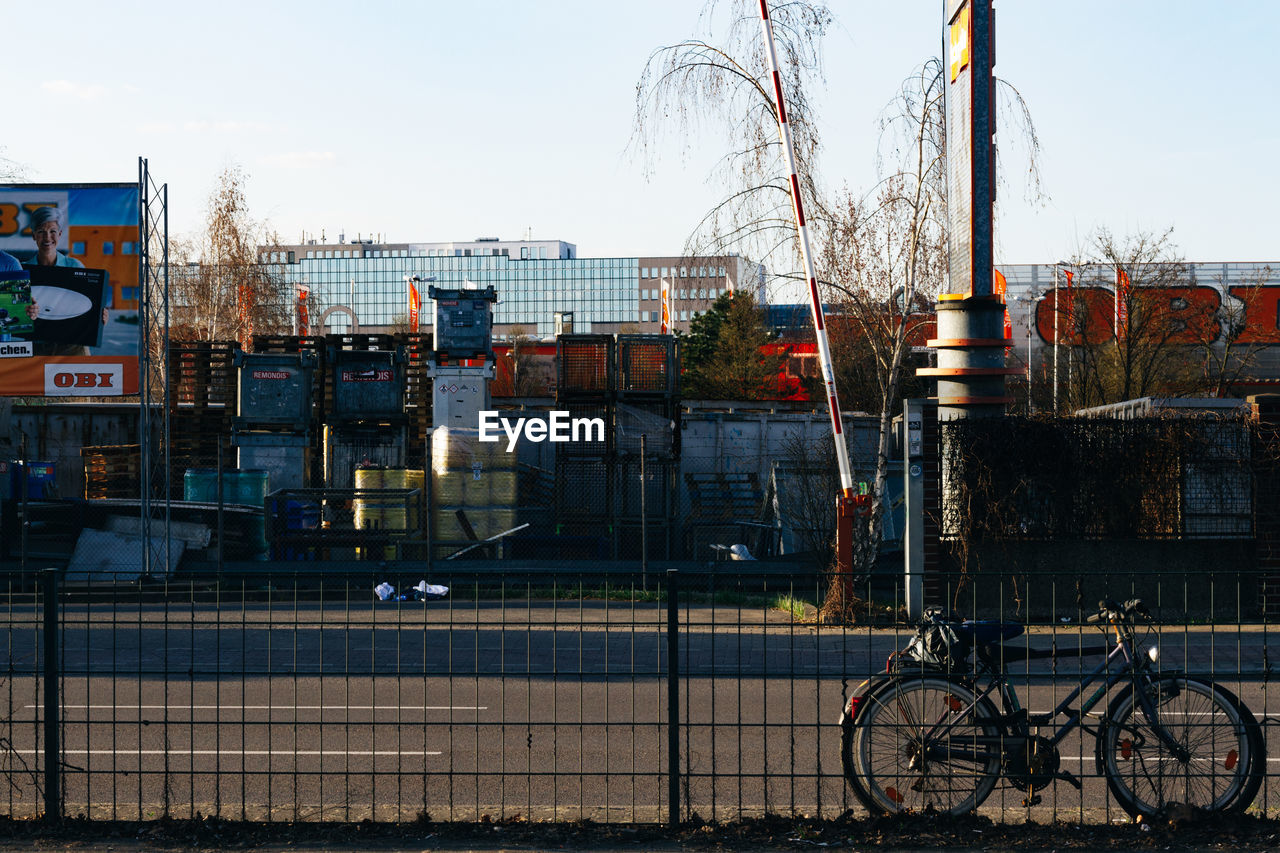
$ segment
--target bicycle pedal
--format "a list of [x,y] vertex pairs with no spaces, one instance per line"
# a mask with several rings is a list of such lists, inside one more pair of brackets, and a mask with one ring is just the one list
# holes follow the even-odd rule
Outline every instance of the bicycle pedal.
[[1082,790],[1082,785],[1079,779],[1069,772],[1070,771],[1060,770],[1054,774],[1054,778],[1059,780],[1066,781],[1078,790]]

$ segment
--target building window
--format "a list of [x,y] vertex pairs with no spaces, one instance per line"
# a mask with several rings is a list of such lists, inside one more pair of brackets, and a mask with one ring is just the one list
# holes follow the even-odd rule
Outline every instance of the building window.
[[105,241],[102,245],[102,254],[105,256],[109,256],[114,254],[114,241]]
[[85,255],[85,243],[82,241],[78,241],[71,244],[71,254],[76,255]]
[[721,266],[720,265],[718,274],[720,277],[724,277],[726,275],[726,271],[725,267]]
[[134,287],[122,287],[120,292],[122,300],[136,300],[137,296],[138,288]]
[[521,259],[529,259],[529,249],[526,245],[526,247],[521,247]]
[[680,277],[687,277],[687,272],[688,272],[686,267],[681,267],[680,270]]

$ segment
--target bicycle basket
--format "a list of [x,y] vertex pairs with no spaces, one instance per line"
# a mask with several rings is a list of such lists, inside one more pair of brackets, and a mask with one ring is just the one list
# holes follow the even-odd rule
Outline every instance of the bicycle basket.
[[905,650],[906,659],[920,664],[951,670],[964,668],[972,649],[970,635],[956,630],[961,621],[936,612],[926,613],[924,621]]

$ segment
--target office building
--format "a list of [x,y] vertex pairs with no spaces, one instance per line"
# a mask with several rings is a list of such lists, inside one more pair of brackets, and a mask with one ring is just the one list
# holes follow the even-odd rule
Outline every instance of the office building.
[[311,334],[408,330],[408,278],[416,278],[422,301],[419,328],[428,332],[435,317],[426,293],[431,284],[441,288],[496,288],[499,299],[494,316],[494,339],[500,341],[520,333],[542,339],[554,338],[556,315],[572,315],[574,333],[658,332],[660,327],[662,280],[670,284],[673,330],[687,331],[693,318],[709,309],[720,293],[745,289],[761,292],[762,268],[738,256],[589,258],[579,257],[576,245],[558,240],[507,240],[483,238],[468,242],[390,243],[367,240],[333,243],[310,241],[301,244],[263,247],[259,260],[277,267],[287,281],[307,291]]

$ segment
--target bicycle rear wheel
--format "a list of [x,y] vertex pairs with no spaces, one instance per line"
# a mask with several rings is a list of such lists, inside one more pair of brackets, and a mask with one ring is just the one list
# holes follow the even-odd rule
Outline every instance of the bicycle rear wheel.
[[[1257,789],[1253,778],[1262,771],[1257,747],[1262,735],[1247,724],[1234,698],[1208,683],[1186,677],[1159,680],[1159,689],[1150,693],[1156,719],[1148,719],[1141,706],[1138,693],[1132,685],[1124,689],[1111,704],[1097,740],[1098,763],[1117,802],[1131,815],[1153,816],[1175,802],[1206,811],[1228,811],[1245,809]],[[1179,746],[1175,751],[1157,733],[1157,725]]]
[[869,696],[852,732],[845,740],[846,766],[853,766],[862,783],[853,787],[870,810],[886,813],[932,810],[961,815],[975,809],[990,794],[999,778],[1001,732],[994,720],[997,715],[989,700],[979,699],[969,688],[940,676],[899,678]]

